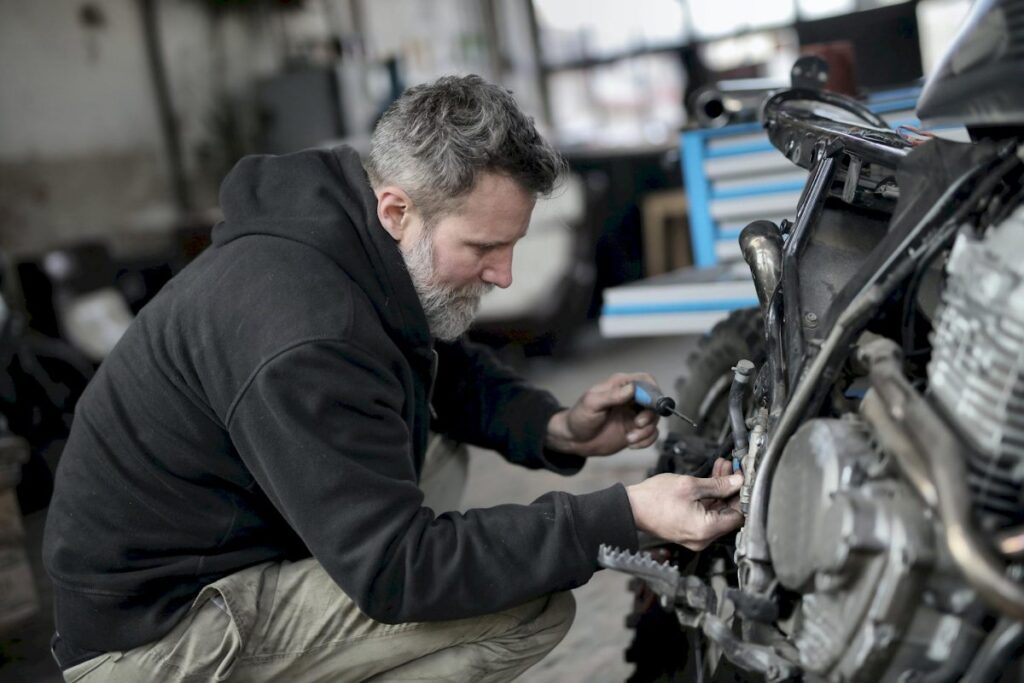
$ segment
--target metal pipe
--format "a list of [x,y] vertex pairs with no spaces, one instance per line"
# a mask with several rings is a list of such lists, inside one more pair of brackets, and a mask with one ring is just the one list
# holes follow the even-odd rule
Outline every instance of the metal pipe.
[[759,78],[757,79],[734,79],[722,81],[705,86],[693,92],[689,99],[690,108],[701,127],[713,128],[743,121],[755,121],[765,99],[774,92],[789,86],[787,80]]
[[787,383],[782,340],[782,297],[777,288],[782,277],[783,257],[783,241],[779,227],[769,220],[758,220],[747,225],[738,237],[742,254],[750,269],[762,312],[767,359],[772,380],[771,405],[777,419],[785,404]]
[[744,359],[739,361],[733,369],[734,373],[728,400],[729,415],[733,433],[734,445],[733,455],[734,471],[740,470],[739,464],[747,453],[749,441],[749,436],[745,421],[745,406],[746,392],[755,367],[751,361]]
[[[871,385],[886,406],[888,415],[903,428],[923,461],[934,486],[938,513],[944,527],[946,542],[953,560],[968,582],[991,608],[1014,619],[1024,620],[1024,587],[1006,577],[1004,564],[991,546],[981,540],[987,537],[975,527],[971,512],[971,501],[968,488],[964,448],[955,434],[903,375],[901,350],[894,341],[882,338],[871,342],[859,350],[859,357],[869,369]],[[894,456],[899,457],[899,451],[894,451]]]
[[770,416],[767,430],[769,434],[773,433],[787,403],[788,393],[788,384],[783,343],[782,321],[783,317],[783,305],[781,292],[777,290],[771,299],[765,315],[765,330],[766,356],[768,361],[772,380],[770,404]]
[[763,315],[767,315],[767,311],[771,298],[775,291],[781,278],[783,242],[779,227],[769,220],[757,220],[747,225],[740,234],[739,241],[743,257],[750,268]]
[[874,429],[882,449],[893,456],[901,471],[927,506],[932,509],[938,509],[938,495],[929,475],[926,464],[905,432],[889,413],[876,392],[870,390],[861,402],[860,413]]
[[923,675],[918,679],[914,679],[919,683],[955,683],[960,680],[977,655],[979,646],[984,642],[984,632],[970,628],[966,634],[962,628],[946,657],[939,667]]
[[1024,645],[1024,625],[1018,621],[1014,621],[1003,619],[997,626],[987,639],[975,658],[975,661],[962,680],[965,683],[986,683],[997,680],[1012,658],[1019,654]]

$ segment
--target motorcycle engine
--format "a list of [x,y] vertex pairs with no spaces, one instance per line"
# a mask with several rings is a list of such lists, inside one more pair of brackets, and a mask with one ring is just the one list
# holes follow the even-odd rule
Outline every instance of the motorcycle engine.
[[[791,437],[776,472],[768,514],[769,543],[773,565],[781,586],[800,595],[788,628],[790,641],[797,647],[802,668],[828,680],[855,681],[896,680],[886,672],[934,668],[949,652],[949,636],[940,639],[946,646],[929,644],[944,616],[926,604],[924,593],[937,563],[936,528],[910,487],[895,472],[889,460],[877,449],[867,425],[855,416],[840,419],[817,419],[807,422]],[[959,619],[950,633],[955,637],[960,631]]]
[[943,306],[933,340],[933,352],[928,374],[932,395],[973,448],[969,464],[969,482],[980,521],[994,528],[1022,521],[1024,470],[1024,264],[1019,256],[1024,252],[1024,206],[988,232],[982,240],[962,233],[953,247],[947,267],[948,277],[943,296]]
[[[771,558],[780,585],[793,599],[793,610],[784,627],[805,671],[831,681],[905,680],[906,671],[935,672],[948,660],[973,656],[984,634],[978,624],[975,595],[951,563],[942,537],[943,529],[877,442],[870,422],[854,414],[838,419],[817,418],[806,422],[787,443],[774,478],[767,522]],[[978,522],[993,528],[1021,522],[1024,484],[1024,262],[1024,212],[1023,208],[981,238],[963,233],[950,254],[928,372],[930,398],[969,444],[968,481]]]

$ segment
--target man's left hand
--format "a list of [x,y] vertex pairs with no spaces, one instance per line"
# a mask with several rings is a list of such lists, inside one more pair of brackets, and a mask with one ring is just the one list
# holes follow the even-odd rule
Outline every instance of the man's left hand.
[[658,416],[651,410],[640,409],[633,401],[635,380],[656,383],[648,373],[619,373],[586,391],[572,408],[555,413],[549,421],[545,446],[554,450],[584,456],[600,456],[615,453],[627,447],[637,449],[649,446],[656,441]]

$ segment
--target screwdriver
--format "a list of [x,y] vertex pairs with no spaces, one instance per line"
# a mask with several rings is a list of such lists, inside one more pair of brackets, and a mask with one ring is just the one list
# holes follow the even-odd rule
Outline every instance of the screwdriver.
[[675,401],[671,398],[664,395],[656,385],[643,381],[635,381],[633,399],[636,404],[642,407],[651,409],[660,416],[666,417],[673,413],[696,428],[697,424],[693,420],[677,411]]

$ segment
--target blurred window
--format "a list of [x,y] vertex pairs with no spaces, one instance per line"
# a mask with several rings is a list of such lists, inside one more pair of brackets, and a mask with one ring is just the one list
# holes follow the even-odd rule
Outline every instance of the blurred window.
[[709,41],[703,45],[700,51],[704,64],[714,72],[729,73],[750,65],[759,65],[759,77],[784,79],[788,82],[790,69],[799,55],[799,45],[795,31],[789,28],[784,28],[768,31],[763,31]]
[[809,20],[833,16],[840,14],[852,12],[857,9],[857,5],[856,0],[798,0],[797,5],[801,20]]
[[688,5],[694,34],[701,38],[706,38],[723,36],[747,30],[782,26],[790,24],[796,20],[796,11],[795,0],[760,0],[754,3],[747,0],[689,0]]
[[548,82],[554,123],[563,144],[572,145],[598,142],[603,146],[627,146],[669,143],[684,121],[682,101],[685,76],[679,59],[674,55],[655,54],[617,60],[611,63],[585,68],[559,70],[550,74]]
[[541,44],[545,62],[551,66],[589,59],[614,57],[640,50],[681,45],[686,38],[684,11],[680,0],[632,0],[628,2],[601,0],[534,0],[541,33]]

